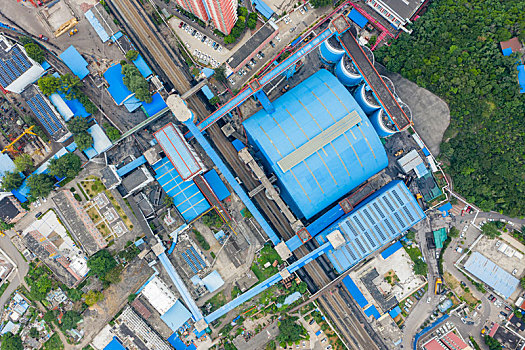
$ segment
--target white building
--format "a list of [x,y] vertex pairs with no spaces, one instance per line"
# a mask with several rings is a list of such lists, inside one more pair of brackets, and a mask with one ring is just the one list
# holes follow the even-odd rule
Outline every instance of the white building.
[[17,43],[12,42],[6,37],[0,34],[0,84],[4,90],[19,94],[29,85],[35,82],[45,73],[45,69],[40,64],[28,57],[23,46]]
[[177,297],[174,294],[169,288],[159,277],[155,277],[146,285],[142,291],[142,294],[147,300],[159,313],[161,315],[165,314],[175,303],[177,301]]

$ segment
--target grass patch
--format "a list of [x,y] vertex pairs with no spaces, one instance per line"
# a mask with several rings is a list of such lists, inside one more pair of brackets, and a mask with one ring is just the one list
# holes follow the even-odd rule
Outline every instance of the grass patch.
[[104,238],[106,238],[113,235],[113,234],[106,223],[105,224],[104,222],[95,227],[97,228],[97,230],[101,233]]
[[206,239],[204,237],[198,230],[194,229],[192,230],[195,236],[197,241],[201,247],[202,249],[206,250],[206,251],[210,249],[210,246]]
[[2,296],[5,291],[8,287],[10,283],[11,282],[7,281],[6,282],[1,285],[3,286],[0,286],[0,296]]
[[[80,182],[82,187],[85,191],[86,194],[91,198],[102,192],[106,189],[99,177],[93,176],[91,176],[87,178],[87,179]],[[93,180],[91,181],[85,181],[87,180]]]
[[222,291],[221,291],[207,301],[207,303],[211,304],[211,307],[210,312],[212,312],[216,310],[222,306],[226,304],[226,298],[223,293]]
[[86,211],[88,215],[94,223],[97,223],[101,218],[96,208],[94,207],[92,207]]
[[85,192],[83,188],[80,184],[79,182],[77,185],[80,191],[84,197],[84,198],[86,201],[90,199],[89,198]]
[[133,226],[131,221],[127,216],[124,211],[119,205],[115,198],[109,190],[105,190],[106,195],[117,212],[120,217],[131,232],[132,228],[133,230]]

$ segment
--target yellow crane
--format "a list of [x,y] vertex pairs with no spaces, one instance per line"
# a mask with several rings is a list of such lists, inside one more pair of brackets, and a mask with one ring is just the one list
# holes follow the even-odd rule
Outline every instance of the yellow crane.
[[14,150],[12,147],[15,143],[19,141],[23,136],[27,134],[34,135],[36,136],[36,134],[31,130],[36,126],[32,125],[29,128],[25,129],[23,133],[16,138],[0,152],[2,153],[6,153],[4,152],[9,151],[13,152]]

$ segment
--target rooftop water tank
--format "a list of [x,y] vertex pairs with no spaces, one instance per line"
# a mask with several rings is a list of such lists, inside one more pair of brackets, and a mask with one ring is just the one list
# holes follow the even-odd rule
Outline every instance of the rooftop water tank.
[[330,64],[334,64],[338,62],[344,54],[345,52],[338,41],[335,37],[336,36],[332,36],[326,40],[320,45],[319,49],[321,58],[325,63]]
[[350,57],[344,54],[342,58],[338,63],[335,68],[335,73],[338,78],[344,85],[349,86],[354,86],[359,84],[363,79],[356,67],[354,65]]
[[371,89],[369,88],[367,84],[363,84],[358,87],[354,93],[354,97],[360,106],[367,115],[371,114],[381,107]]

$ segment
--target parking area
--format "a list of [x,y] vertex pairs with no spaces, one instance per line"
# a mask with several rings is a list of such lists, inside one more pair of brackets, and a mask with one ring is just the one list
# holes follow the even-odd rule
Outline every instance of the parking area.
[[213,68],[216,68],[224,62],[230,56],[230,51],[218,43],[214,37],[209,37],[187,23],[175,17],[169,20],[169,24],[183,42],[187,49],[194,57],[199,62],[204,65],[209,65]]

